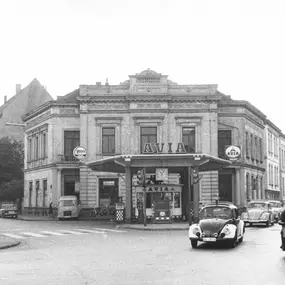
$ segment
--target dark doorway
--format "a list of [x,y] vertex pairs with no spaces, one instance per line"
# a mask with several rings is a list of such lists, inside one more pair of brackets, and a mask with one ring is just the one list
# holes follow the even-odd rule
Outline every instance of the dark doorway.
[[76,191],[76,183],[79,184],[78,177],[69,175],[64,175],[64,191],[63,195],[66,196],[70,195],[77,196],[78,200],[80,199],[80,196],[78,191]]
[[233,202],[232,199],[232,174],[219,174],[219,199],[222,201],[226,201]]
[[103,205],[106,206],[115,206],[115,204],[119,202],[119,196],[118,179],[114,178],[103,178],[99,180],[99,206]]

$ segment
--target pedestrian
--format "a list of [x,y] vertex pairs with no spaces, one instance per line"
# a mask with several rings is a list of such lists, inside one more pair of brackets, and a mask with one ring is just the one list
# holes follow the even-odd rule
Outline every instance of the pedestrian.
[[281,224],[282,222],[281,237],[281,244],[280,248],[284,251],[285,250],[285,246],[284,242],[285,242],[284,240],[285,236],[283,236],[283,232],[285,227],[285,210],[283,207],[283,211],[281,212],[280,219]]
[[52,216],[53,214],[53,207],[52,202],[50,202],[49,207],[49,216]]

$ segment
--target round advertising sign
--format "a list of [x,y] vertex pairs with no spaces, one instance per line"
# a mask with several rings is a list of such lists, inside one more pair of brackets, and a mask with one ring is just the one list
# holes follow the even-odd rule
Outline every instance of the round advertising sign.
[[73,154],[75,158],[80,159],[84,159],[82,158],[86,157],[86,149],[80,146],[76,147],[73,151]]
[[226,148],[225,153],[226,154],[228,158],[232,159],[236,159],[240,157],[241,153],[241,151],[240,147],[234,146],[230,146]]

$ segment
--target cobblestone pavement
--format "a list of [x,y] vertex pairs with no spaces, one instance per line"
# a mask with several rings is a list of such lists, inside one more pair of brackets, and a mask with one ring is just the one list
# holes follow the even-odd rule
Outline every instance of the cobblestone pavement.
[[[231,249],[224,245],[208,244],[201,243],[197,249],[192,249],[189,244],[187,231],[137,231],[127,230],[123,232],[106,231],[102,234],[72,234],[60,236],[52,235],[47,238],[27,238],[22,240],[20,246],[1,251],[0,260],[1,271],[0,284],[15,285],[54,284],[65,285],[102,284],[106,285],[113,284],[147,284],[168,285],[173,284],[234,285],[241,284],[284,285],[285,275],[285,252],[280,251],[280,225],[275,225],[269,228],[259,227],[246,228],[246,234],[243,242],[235,248]],[[36,228],[41,231],[55,231],[64,227],[70,230],[80,227],[75,223],[45,223],[18,221],[7,221],[14,230],[19,229],[32,232]],[[80,224],[81,229],[93,229],[95,224]],[[108,229],[116,229],[109,227],[100,227]],[[3,225],[0,220],[1,230]]]

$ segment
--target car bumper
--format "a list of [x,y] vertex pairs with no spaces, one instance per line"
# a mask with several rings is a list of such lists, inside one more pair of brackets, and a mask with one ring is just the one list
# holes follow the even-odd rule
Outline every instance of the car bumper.
[[196,238],[192,237],[188,239],[191,240],[189,241],[194,240],[202,242],[219,242],[231,240],[234,238],[232,237],[222,237],[224,238],[219,237],[213,238],[215,237],[207,238],[209,237],[199,238],[198,237]]
[[247,220],[243,220],[245,224],[246,223],[252,223],[250,224],[259,223],[266,223],[270,221],[265,219],[260,220],[248,219]]

